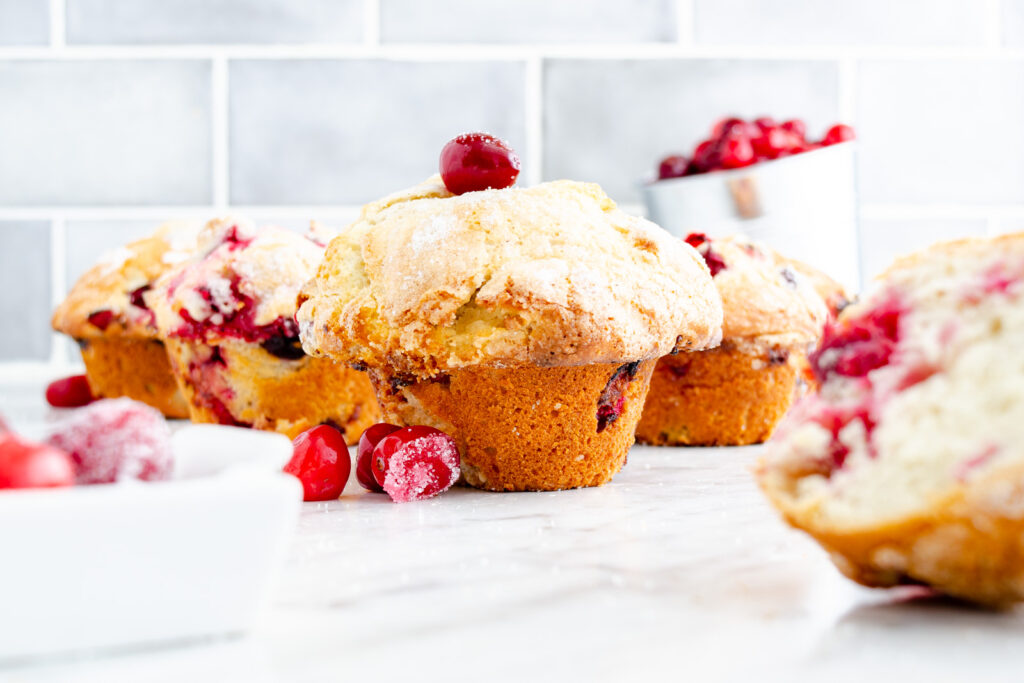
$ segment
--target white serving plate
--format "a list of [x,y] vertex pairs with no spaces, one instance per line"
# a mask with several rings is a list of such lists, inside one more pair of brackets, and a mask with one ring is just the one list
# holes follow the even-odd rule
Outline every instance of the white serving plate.
[[252,625],[283,562],[296,524],[303,494],[298,480],[280,471],[291,455],[291,441],[280,435],[215,425],[190,425],[174,433],[175,475],[171,481],[155,483],[133,482],[62,489],[2,491],[0,499],[0,662],[47,656],[165,644],[243,633]]
[[788,256],[816,266],[856,292],[859,284],[859,251],[857,235],[857,201],[855,171],[855,142],[847,142],[772,161],[764,161],[745,168],[644,183],[642,187],[648,217],[673,234],[684,236],[692,232],[700,232],[716,237],[739,233],[765,243]]

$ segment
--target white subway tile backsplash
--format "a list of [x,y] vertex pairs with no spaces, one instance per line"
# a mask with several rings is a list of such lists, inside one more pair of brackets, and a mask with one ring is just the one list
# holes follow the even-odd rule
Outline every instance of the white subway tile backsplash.
[[380,35],[383,42],[518,43],[579,43],[669,41],[676,37],[675,0],[557,0],[476,0],[472,2],[457,0],[380,0]]
[[211,198],[210,63],[201,60],[33,61],[0,61],[0,192],[0,206],[24,205],[193,204],[209,203]]
[[239,60],[230,63],[230,202],[250,205],[285,204],[341,204],[362,203],[420,181],[437,171],[439,150],[448,139],[466,130],[486,130],[508,139],[518,150],[525,147],[524,66],[517,62],[410,62],[375,60]]
[[25,45],[44,45],[49,43],[49,0],[0,0],[0,46]]
[[46,360],[49,356],[52,337],[49,324],[51,311],[50,262],[51,251],[50,224],[45,221],[0,221],[0,318],[5,322],[0,327],[0,360]]
[[329,43],[358,41],[362,39],[364,0],[67,0],[67,39],[70,44],[130,44],[151,43],[174,44],[199,43]]
[[673,152],[689,153],[718,117],[730,114],[751,117],[766,113],[780,119],[800,116],[807,121],[809,133],[823,130],[838,118],[838,66],[830,61],[747,60],[579,60],[559,59],[546,62],[544,77],[544,174],[546,179],[564,178],[597,181],[619,202],[639,202],[638,183],[655,170],[660,157]]
[[832,0],[826,2],[810,0],[694,0],[694,32],[696,42],[704,44],[748,45],[819,45],[828,46],[853,44],[874,45],[978,45],[984,43],[987,17],[980,3],[972,0]]
[[988,226],[984,220],[928,219],[900,220],[876,220],[862,219],[860,223],[862,284],[866,285],[889,266],[895,258],[918,250],[940,241],[973,236],[984,236]]
[[1013,59],[870,60],[859,66],[857,120],[860,162],[859,179],[863,200],[868,202],[921,203],[1024,203],[1024,125],[1024,61]]

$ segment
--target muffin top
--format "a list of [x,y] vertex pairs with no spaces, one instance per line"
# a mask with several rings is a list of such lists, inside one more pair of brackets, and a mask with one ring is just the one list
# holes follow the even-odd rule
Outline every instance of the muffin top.
[[161,336],[191,340],[239,339],[250,342],[297,339],[297,328],[294,318],[297,294],[303,282],[312,276],[323,254],[324,246],[317,235],[304,236],[276,227],[255,228],[250,222],[234,218],[219,218],[209,222],[199,234],[197,248],[193,255],[163,274],[157,282],[150,300]]
[[126,336],[140,338],[151,338],[157,335],[153,314],[148,301],[155,280],[174,265],[188,258],[193,249],[202,223],[182,221],[163,224],[149,237],[136,241],[107,254],[92,268],[80,277],[65,299],[55,310],[52,320],[52,327],[79,340],[107,336]]
[[676,350],[701,350],[720,341],[721,303],[704,262],[694,250],[650,222],[621,212],[596,184],[567,181],[548,182],[534,187],[476,191],[453,197],[437,177],[365,207],[360,218],[331,242],[317,274],[301,291],[298,317],[305,352],[326,355],[339,361],[423,377],[470,366],[497,367],[557,366],[625,362],[661,356]]
[[812,268],[786,259],[768,247],[739,236],[712,239],[694,232],[685,239],[705,258],[714,276],[714,281],[722,298],[724,311],[723,339],[733,343],[778,346],[806,345],[819,337],[829,314],[826,304],[808,273]]

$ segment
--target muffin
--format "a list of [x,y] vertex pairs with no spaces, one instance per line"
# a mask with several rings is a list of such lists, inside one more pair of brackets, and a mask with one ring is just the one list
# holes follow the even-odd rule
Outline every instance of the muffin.
[[757,473],[761,487],[789,523],[815,537],[844,574],[867,587],[922,583],[951,596],[992,605],[1004,605],[1024,599],[1024,347],[1024,233],[992,239],[974,239],[942,244],[896,262],[860,303],[849,306],[826,331],[810,362],[822,387],[797,405],[768,446]]
[[637,432],[638,442],[654,445],[726,446],[755,444],[766,440],[804,386],[801,373],[810,345],[818,338],[828,315],[827,307],[811,281],[788,261],[766,247],[737,236],[713,240],[696,233],[685,238],[706,258],[724,305],[723,343],[713,350],[665,357],[658,362]]
[[163,342],[158,338],[153,313],[147,300],[156,279],[175,264],[185,259],[194,248],[200,223],[177,222],[162,225],[152,236],[132,243],[110,254],[79,278],[65,299],[57,308],[52,319],[53,329],[73,337],[79,344],[89,384],[94,395],[103,398],[127,397],[146,403],[172,418],[188,417],[187,406],[173,375]]
[[324,358],[311,358],[302,351],[295,320],[296,296],[301,284],[314,273],[325,248],[314,236],[305,237],[276,227],[254,228],[250,223],[229,218],[210,221],[200,233],[195,254],[162,275],[150,299],[159,332],[166,342],[171,364],[186,399],[192,421],[242,426],[279,432],[292,437],[313,426],[329,423],[343,432],[348,443],[355,443],[363,430],[377,420],[380,413],[366,374]]
[[597,185],[565,180],[532,187],[474,191],[454,197],[436,176],[419,186],[365,207],[360,218],[331,242],[317,276],[302,289],[298,319],[304,350],[368,369],[386,420],[401,425],[426,424],[449,432],[459,445],[464,484],[494,491],[551,490],[600,485],[609,481],[625,462],[656,359],[674,351],[695,351],[717,344],[721,330],[721,301],[700,255],[653,224],[621,212]]

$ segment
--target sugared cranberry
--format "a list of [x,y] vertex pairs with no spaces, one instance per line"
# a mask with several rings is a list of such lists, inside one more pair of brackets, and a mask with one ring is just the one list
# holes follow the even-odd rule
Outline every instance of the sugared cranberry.
[[448,142],[442,150],[440,157],[440,172],[444,183],[448,190],[455,194],[462,194],[473,191],[507,188],[514,184],[520,170],[520,162],[517,154],[502,139],[483,133],[470,133],[461,135]]
[[59,487],[69,486],[74,483],[75,475],[74,465],[70,456],[64,451],[45,445],[28,442],[11,433],[2,433],[0,437],[0,489]]
[[896,298],[890,298],[856,318],[844,319],[827,325],[818,347],[808,358],[816,380],[821,383],[832,374],[849,377],[863,377],[873,370],[887,364],[899,340],[899,322],[904,309]]
[[406,502],[428,498],[447,490],[456,482],[460,474],[460,461],[458,449],[454,439],[440,430],[426,426],[412,426],[401,429],[383,437],[374,449],[372,466],[374,475],[386,493],[396,502]]
[[823,146],[827,146],[853,140],[856,136],[853,128],[844,124],[838,124],[831,127],[826,133],[821,143]]
[[373,471],[373,452],[380,440],[401,428],[396,425],[385,423],[378,423],[367,428],[360,437],[357,450],[357,466],[356,470],[358,482],[366,489],[372,492],[384,492],[383,488],[376,478]]
[[96,400],[89,385],[86,375],[77,375],[56,380],[50,383],[46,390],[46,400],[52,406],[62,408],[68,408],[85,406]]
[[101,330],[106,330],[113,321],[114,319],[114,312],[108,309],[92,312],[87,318],[89,323]]
[[663,159],[659,164],[658,175],[659,180],[681,177],[687,174],[690,163],[686,157],[679,155],[672,155]]
[[291,474],[298,478],[302,483],[305,501],[322,501],[335,500],[341,495],[350,474],[351,463],[344,437],[337,429],[328,425],[319,425],[308,430],[297,436],[293,441],[293,456],[284,468],[284,472]]
[[169,478],[173,463],[169,429],[162,415],[151,407],[127,398],[99,401],[72,414],[66,419],[57,424],[47,443],[70,454],[76,466],[76,481],[81,484],[106,483],[129,479],[153,481]]
[[802,119],[791,119],[782,123],[780,127],[785,131],[793,134],[802,140],[806,138],[806,125]]
[[727,265],[723,258],[712,249],[711,241],[704,233],[691,233],[684,238],[687,243],[701,254],[713,277],[723,270],[726,269]]

